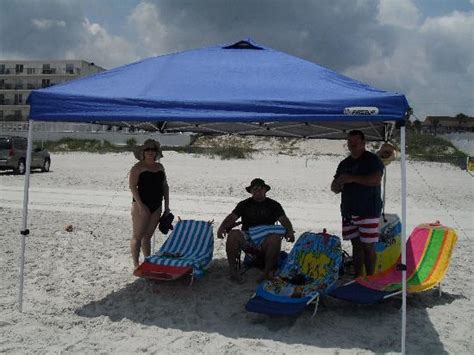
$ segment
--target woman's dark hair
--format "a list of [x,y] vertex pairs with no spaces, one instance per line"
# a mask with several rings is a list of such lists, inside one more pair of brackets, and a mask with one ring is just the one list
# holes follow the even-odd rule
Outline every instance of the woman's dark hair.
[[363,132],[359,130],[351,130],[348,134],[348,136],[358,136],[364,141],[365,141],[365,137]]

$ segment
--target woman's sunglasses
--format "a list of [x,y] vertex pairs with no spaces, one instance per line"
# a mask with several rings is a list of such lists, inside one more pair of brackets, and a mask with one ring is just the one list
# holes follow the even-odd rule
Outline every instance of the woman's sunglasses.
[[142,151],[147,152],[151,152],[149,151],[153,152],[157,152],[158,151],[154,148],[146,148]]

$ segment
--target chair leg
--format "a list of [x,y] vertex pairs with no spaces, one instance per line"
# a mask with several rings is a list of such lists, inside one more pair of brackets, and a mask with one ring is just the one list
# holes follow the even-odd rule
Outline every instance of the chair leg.
[[441,297],[442,295],[442,288],[441,281],[438,285],[438,296]]
[[313,313],[311,317],[312,318],[314,318],[317,312],[319,303],[319,296],[318,296],[315,301],[315,305]]

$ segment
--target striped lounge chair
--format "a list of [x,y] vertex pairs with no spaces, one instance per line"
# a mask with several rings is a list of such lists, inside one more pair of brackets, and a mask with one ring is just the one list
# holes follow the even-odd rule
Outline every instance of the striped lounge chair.
[[[457,240],[457,236],[455,231],[438,223],[432,224],[423,224],[416,227],[411,234],[406,244],[407,292],[412,293],[424,291],[440,285],[447,271],[453,250]],[[335,289],[330,295],[337,298],[361,304],[372,304],[402,293],[402,273],[398,268],[401,258],[390,268],[370,276],[362,276],[351,282]]]
[[174,280],[185,275],[191,275],[192,279],[197,278],[201,278],[212,260],[213,252],[213,229],[211,224],[207,221],[187,220],[180,220],[175,226],[172,232],[157,253],[146,258],[144,262],[138,267],[134,274],[135,276],[140,277],[161,280]]

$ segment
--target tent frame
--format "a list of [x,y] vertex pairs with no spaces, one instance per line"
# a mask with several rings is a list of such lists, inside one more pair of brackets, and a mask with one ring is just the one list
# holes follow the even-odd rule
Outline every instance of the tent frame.
[[[401,263],[398,269],[402,271],[402,301],[401,334],[401,353],[405,355],[406,349],[406,297],[407,293],[406,276],[406,227],[407,207],[406,198],[407,194],[406,183],[406,148],[405,150],[406,138],[405,125],[403,121],[396,121],[400,125],[401,173],[401,220],[402,224],[401,237]],[[18,304],[19,312],[23,312],[24,271],[25,261],[26,237],[30,234],[27,225],[30,177],[31,163],[33,140],[33,124],[34,120],[30,119],[28,127],[28,136],[27,151],[26,168],[24,186],[23,204],[21,238],[21,249],[19,261],[19,275]],[[411,112],[407,112],[405,119],[409,118]],[[385,139],[389,138],[386,135]]]

